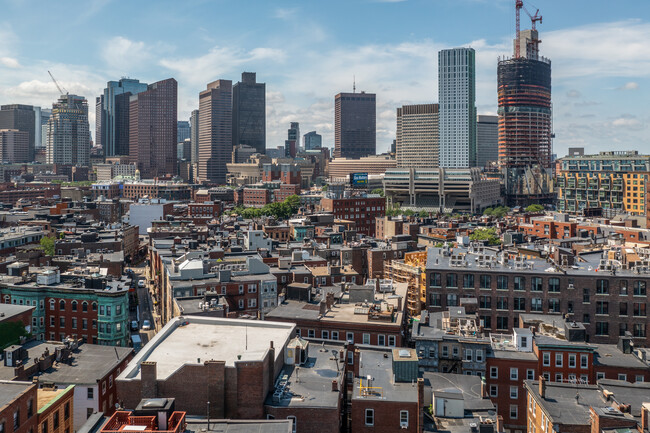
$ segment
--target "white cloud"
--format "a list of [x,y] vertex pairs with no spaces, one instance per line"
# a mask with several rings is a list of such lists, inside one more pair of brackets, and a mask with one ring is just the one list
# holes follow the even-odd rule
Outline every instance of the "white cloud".
[[635,90],[639,89],[639,85],[637,82],[631,81],[626,83],[618,89],[622,90]]
[[125,72],[132,71],[136,71],[149,63],[152,59],[152,53],[149,47],[142,41],[133,41],[121,36],[116,36],[107,41],[104,45],[102,51],[102,57],[109,68],[123,75],[129,75]]
[[616,127],[631,128],[637,128],[641,126],[641,121],[633,116],[622,116],[612,121],[612,126]]
[[297,12],[297,8],[278,8],[273,12],[273,17],[279,19],[283,20],[287,20],[291,19],[295,16]]
[[0,57],[0,65],[9,68],[19,68],[20,64],[17,59],[10,57]]

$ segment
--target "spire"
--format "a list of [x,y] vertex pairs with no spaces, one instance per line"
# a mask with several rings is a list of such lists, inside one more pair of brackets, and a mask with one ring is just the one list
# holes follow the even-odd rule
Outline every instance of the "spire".
[[356,82],[355,75],[353,75],[353,93],[356,93]]

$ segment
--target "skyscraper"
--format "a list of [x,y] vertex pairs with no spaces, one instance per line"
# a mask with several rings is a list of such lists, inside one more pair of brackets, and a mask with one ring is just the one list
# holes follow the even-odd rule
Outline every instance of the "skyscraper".
[[477,126],[477,166],[483,168],[487,167],[491,163],[497,162],[498,156],[498,116],[482,115],[478,115]]
[[140,82],[136,79],[123,78],[118,81],[109,81],[104,91],[102,104],[102,112],[100,128],[102,135],[101,139],[97,138],[97,143],[101,142],[106,156],[124,155],[128,155],[130,151],[129,134],[129,125],[130,117],[129,112],[131,95],[135,95],[148,89],[147,84]]
[[298,152],[300,135],[299,122],[291,122],[290,127],[287,132],[287,140],[285,140],[285,157],[295,157]]
[[376,154],[376,94],[362,92],[360,93],[340,93],[335,96],[335,141],[334,158],[357,158]]
[[183,143],[186,139],[190,139],[191,135],[190,121],[178,121],[177,124],[177,143]]
[[207,89],[201,92],[199,96],[199,143],[198,178],[202,182],[225,184],[227,171],[226,164],[231,161],[232,149],[232,80],[217,80],[207,85]]
[[52,164],[74,165],[89,166],[90,150],[90,137],[88,117],[88,105],[85,97],[68,94],[60,97],[57,102],[53,104],[52,113],[48,122],[47,135],[47,163]]
[[0,107],[0,129],[13,129],[30,133],[29,134],[28,151],[28,158],[29,162],[34,161],[35,145],[35,129],[36,115],[33,106],[17,104],[13,104],[11,105],[5,105]]
[[14,129],[0,129],[0,163],[25,163],[32,162],[29,158],[29,133],[25,131],[21,131]]
[[198,159],[199,133],[199,109],[192,111],[190,119],[190,130],[191,152],[191,163],[194,164],[198,163]]
[[265,99],[265,83],[256,83],[256,73],[252,72],[243,72],[241,80],[233,86],[232,95],[232,143],[233,147],[242,144],[256,148],[257,153],[264,154],[266,149],[266,122]]
[[[95,140],[94,144],[103,148],[104,147],[103,142],[102,128],[104,123],[105,112],[104,107],[104,96],[103,94],[95,98]],[[103,150],[105,154],[105,149],[103,149]]]
[[428,169],[439,166],[439,104],[420,104],[418,105],[407,105],[397,108],[396,159],[397,167]]
[[314,131],[306,133],[303,137],[305,150],[313,150],[318,149],[322,147],[322,136]]
[[136,163],[142,178],[151,178],[168,175],[175,175],[177,166],[177,83],[175,79],[170,78],[149,85],[145,91],[130,96],[129,107],[129,158],[132,163]]
[[514,57],[499,61],[497,69],[498,103],[498,164],[503,174],[507,202],[511,205],[523,205],[552,201],[553,195],[551,162],[552,146],[551,76],[551,61],[539,55],[539,41],[537,31],[533,29],[520,32],[519,39],[514,41],[515,53]]
[[456,48],[452,49],[442,50],[438,53],[438,90],[440,125],[440,152],[439,157],[440,167],[447,168],[459,168],[472,167],[476,165],[476,118],[475,95],[475,51],[471,48]]
[[35,126],[41,128],[41,140],[40,144],[35,142],[35,147],[46,148],[47,144],[47,125],[52,113],[52,109],[41,108],[40,113],[40,125]]

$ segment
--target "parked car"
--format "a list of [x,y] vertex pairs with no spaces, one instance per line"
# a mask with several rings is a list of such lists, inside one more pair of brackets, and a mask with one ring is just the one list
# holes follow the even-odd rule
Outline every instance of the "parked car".
[[138,281],[138,286],[139,288],[143,288],[145,287],[145,283],[144,279],[142,279]]
[[149,320],[145,320],[143,321],[142,330],[151,330],[151,324]]
[[138,331],[139,327],[139,326],[138,322],[134,320],[135,321],[131,321],[131,331]]

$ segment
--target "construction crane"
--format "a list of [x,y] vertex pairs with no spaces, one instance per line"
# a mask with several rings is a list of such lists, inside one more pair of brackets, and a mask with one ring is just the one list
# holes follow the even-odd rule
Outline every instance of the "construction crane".
[[52,80],[62,96],[63,94],[67,95],[70,93],[60,86],[53,76],[49,70],[48,69],[48,74],[49,74]]
[[[536,9],[534,16],[524,5],[523,0],[515,0],[516,16],[516,30],[515,53],[515,58],[519,58],[521,56],[520,49],[520,11],[522,8],[529,17],[531,21],[531,26],[532,30],[536,31],[536,21],[542,23],[542,17],[539,13],[539,9]],[[531,53],[535,59],[537,56],[540,40],[536,38],[527,44],[531,45]]]

